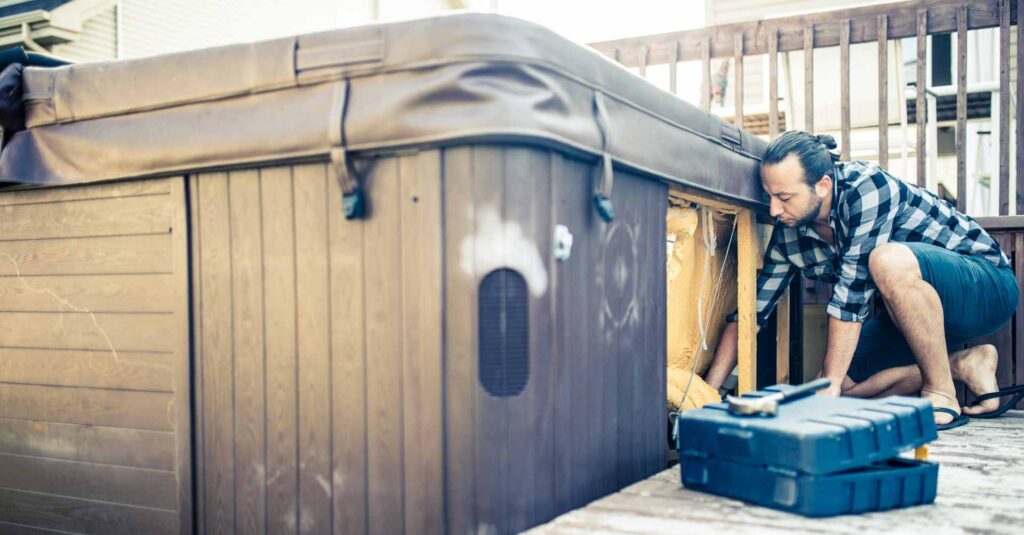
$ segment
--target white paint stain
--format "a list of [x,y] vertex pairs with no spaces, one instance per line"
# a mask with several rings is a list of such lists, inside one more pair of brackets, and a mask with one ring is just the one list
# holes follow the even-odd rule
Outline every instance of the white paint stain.
[[321,475],[316,475],[316,479],[327,496],[331,495],[329,482]]
[[495,269],[508,268],[519,272],[527,282],[531,295],[541,297],[546,293],[548,285],[548,274],[536,243],[523,234],[522,228],[518,223],[509,221],[503,222],[495,209],[485,206],[476,212],[477,234],[465,237],[460,245],[460,266],[463,272],[471,276],[478,275],[482,276]]
[[312,533],[317,524],[316,519],[310,510],[302,510],[300,513],[299,527],[300,533]]

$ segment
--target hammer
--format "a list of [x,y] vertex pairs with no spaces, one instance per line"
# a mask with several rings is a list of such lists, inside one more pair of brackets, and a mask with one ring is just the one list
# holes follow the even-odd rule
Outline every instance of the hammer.
[[804,396],[830,386],[832,382],[827,378],[821,378],[809,383],[781,392],[777,392],[766,396],[756,397],[743,397],[727,396],[728,408],[729,413],[738,416],[776,416],[778,409],[778,405]]

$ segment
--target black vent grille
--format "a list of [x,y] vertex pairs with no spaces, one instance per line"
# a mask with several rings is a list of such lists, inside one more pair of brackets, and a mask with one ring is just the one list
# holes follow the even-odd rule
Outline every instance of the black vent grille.
[[480,382],[488,393],[496,397],[509,397],[517,395],[523,391],[529,379],[529,295],[525,279],[516,271],[508,269],[498,269],[487,274],[481,282],[478,293],[479,355],[478,369]]

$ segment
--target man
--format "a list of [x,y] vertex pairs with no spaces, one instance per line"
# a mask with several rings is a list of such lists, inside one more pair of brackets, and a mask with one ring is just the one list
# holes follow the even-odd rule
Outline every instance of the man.
[[[930,192],[894,178],[873,163],[835,161],[835,139],[792,130],[770,143],[761,163],[762,186],[770,197],[770,215],[777,220],[757,283],[757,321],[762,325],[796,272],[835,284],[828,306],[827,347],[821,375],[832,380],[832,386],[820,394],[868,397],[919,392],[936,407],[935,420],[941,429],[966,424],[966,414],[992,413],[998,406],[998,397],[961,409],[957,401],[953,378],[962,380],[971,391],[980,395],[997,391],[995,372],[998,355],[991,344],[963,349],[968,340],[993,333],[1011,318],[1017,306],[1018,287],[1008,260],[991,237],[976,222]],[[736,364],[737,324],[728,323],[705,380],[717,389]],[[867,319],[876,290],[884,305],[875,318]]]

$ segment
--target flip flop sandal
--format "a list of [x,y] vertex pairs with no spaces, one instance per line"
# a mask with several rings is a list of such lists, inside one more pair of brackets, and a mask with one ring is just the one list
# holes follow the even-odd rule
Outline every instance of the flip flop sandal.
[[932,409],[936,413],[940,413],[949,414],[955,418],[953,420],[945,424],[935,424],[938,431],[950,430],[967,424],[970,420],[968,416],[961,413],[957,413],[955,410],[943,407],[936,407]]
[[1017,385],[1003,388],[996,392],[988,393],[980,396],[974,399],[972,407],[984,401],[995,398],[1000,398],[1004,396],[1012,396],[1010,400],[1002,404],[995,410],[984,413],[970,415],[970,417],[986,419],[998,417],[1014,407],[1024,398],[1024,385]]

